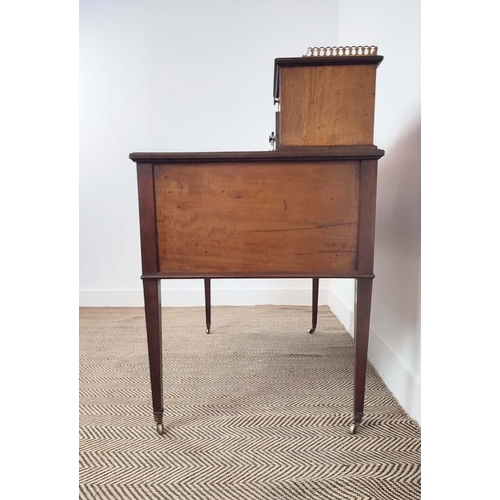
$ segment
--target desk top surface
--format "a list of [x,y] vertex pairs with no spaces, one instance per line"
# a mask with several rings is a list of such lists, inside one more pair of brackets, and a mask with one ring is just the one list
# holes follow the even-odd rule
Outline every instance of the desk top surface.
[[284,161],[325,161],[339,159],[356,159],[360,160],[381,158],[386,152],[372,145],[356,146],[314,147],[295,147],[281,148],[275,151],[255,151],[243,152],[239,151],[219,152],[134,152],[129,155],[130,159],[137,163],[184,163],[217,162],[261,162]]

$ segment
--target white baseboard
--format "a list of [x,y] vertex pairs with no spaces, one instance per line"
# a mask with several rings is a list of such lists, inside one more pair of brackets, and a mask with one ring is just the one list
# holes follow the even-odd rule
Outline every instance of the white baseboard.
[[378,373],[389,389],[394,395],[406,412],[420,424],[421,422],[421,386],[415,375],[407,365],[370,329],[370,335],[368,357],[370,361]]
[[350,307],[337,295],[330,289],[328,304],[331,310],[336,316],[342,324],[347,331],[354,337],[354,315],[353,311],[352,306]]
[[[371,328],[370,334],[368,354],[368,358],[384,382],[399,402],[406,412],[420,424],[421,420],[421,386],[415,375],[411,370],[383,341]],[[354,337],[354,312],[351,305],[350,307],[330,289],[330,293],[328,303],[332,311],[350,334]]]
[[[248,284],[248,286],[238,285],[227,287],[223,285],[218,286],[214,283],[211,288],[211,305],[228,305],[239,306],[273,304],[278,305],[312,305],[312,284],[309,282],[291,287],[280,286],[271,288],[266,286],[260,288],[254,283]],[[80,290],[80,307],[140,307],[144,305],[142,288],[134,290]],[[177,307],[204,306],[204,289],[202,284],[197,284],[188,288],[162,288],[162,307]],[[329,290],[329,279],[325,286],[320,285],[318,302],[320,306],[328,304]]]

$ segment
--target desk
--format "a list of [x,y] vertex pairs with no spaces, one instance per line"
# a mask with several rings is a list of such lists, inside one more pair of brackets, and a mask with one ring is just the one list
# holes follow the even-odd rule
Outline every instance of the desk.
[[[371,139],[373,128],[374,72],[382,57],[320,58],[312,62],[301,58],[276,60],[275,99],[284,98],[282,116],[277,115],[278,137],[284,138],[276,151],[260,152],[184,153],[131,153],[130,158],[137,164],[142,261],[147,337],[154,415],[160,435],[163,430],[162,344],[160,283],[162,279],[205,279],[207,334],[210,328],[210,278],[313,278],[313,332],[316,325],[318,279],[323,278],[352,278],[356,279],[354,413],[349,432],[354,433],[363,416],[373,272],[377,160],[385,153],[374,145],[362,143]],[[325,86],[325,80],[334,80],[339,96],[355,81],[353,98],[370,94],[361,107],[367,112],[350,114],[341,133],[316,108],[319,103],[308,105],[302,96],[319,95],[315,85]],[[304,69],[305,73],[280,74],[280,68]],[[320,101],[331,100],[331,93],[324,93]],[[342,110],[336,112],[335,121],[342,119]],[[300,97],[297,103],[284,95]],[[337,141],[355,143],[323,145]],[[317,74],[311,73],[311,68],[322,70]],[[322,71],[333,66],[335,71]],[[303,120],[308,126],[299,128]],[[294,114],[291,107],[300,111]]]

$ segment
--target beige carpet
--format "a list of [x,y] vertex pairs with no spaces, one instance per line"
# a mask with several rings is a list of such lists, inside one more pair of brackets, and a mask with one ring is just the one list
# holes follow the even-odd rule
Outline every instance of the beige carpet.
[[367,377],[366,416],[356,435],[349,435],[348,425],[352,418],[353,340],[326,306],[319,308],[317,334],[307,335],[311,316],[309,307],[256,306],[252,307],[212,307],[212,334],[205,335],[204,308],[163,308],[165,436],[157,435],[153,419],[149,379],[144,313],[140,308],[86,308],[81,310],[80,447],[80,499],[199,499],[203,500],[248,499],[377,499],[420,499],[420,428],[402,409],[370,366]]

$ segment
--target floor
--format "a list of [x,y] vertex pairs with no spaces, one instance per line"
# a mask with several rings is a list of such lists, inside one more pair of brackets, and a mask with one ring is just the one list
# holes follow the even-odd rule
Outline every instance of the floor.
[[256,306],[252,307],[212,307],[212,334],[205,335],[204,308],[163,308],[164,423],[166,431],[162,437],[156,433],[152,412],[144,315],[142,308],[82,308],[80,324],[80,499],[87,499],[347,499],[420,499],[420,427],[403,410],[371,366],[368,370],[365,418],[356,435],[350,435],[347,428],[352,416],[353,340],[327,306],[319,307],[317,332],[312,335],[307,334],[311,319],[310,307],[284,306]]

